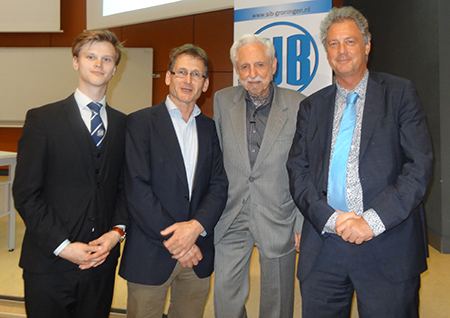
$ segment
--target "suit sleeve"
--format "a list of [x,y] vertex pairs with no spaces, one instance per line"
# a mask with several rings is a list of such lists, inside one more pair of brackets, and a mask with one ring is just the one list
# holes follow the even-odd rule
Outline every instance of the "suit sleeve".
[[[399,106],[393,105],[397,121],[399,138],[400,156],[399,160],[401,165],[400,169],[394,171],[399,171],[394,182],[386,187],[369,202],[370,207],[376,211],[385,226],[387,231],[396,226],[409,217],[410,213],[421,203],[426,191],[428,183],[431,177],[433,155],[431,139],[426,121],[425,115],[413,84],[408,80],[399,93],[399,101],[394,101]],[[381,157],[386,153],[380,153]]]
[[17,163],[13,188],[13,195],[16,208],[24,221],[27,230],[27,234],[33,237],[34,241],[44,254],[50,257],[55,249],[65,240],[70,238],[70,233],[56,212],[46,202],[44,196],[44,192],[46,173],[48,162],[47,136],[45,126],[37,110],[30,110],[27,114],[23,132],[18,145],[18,150]]
[[130,217],[127,210],[125,200],[124,174],[124,167],[122,167],[119,179],[117,188],[117,192],[115,204],[115,209],[113,217],[111,224],[111,227],[118,225],[122,225],[127,228],[129,225],[129,221]]
[[151,144],[147,127],[147,123],[141,117],[139,113],[135,113],[128,116],[125,147],[125,169],[124,173],[126,205],[129,213],[134,222],[150,240],[152,240],[161,245],[164,238],[159,232],[177,221],[168,213],[152,189],[152,177],[150,149]]
[[334,213],[334,209],[329,206],[324,195],[320,193],[317,188],[311,172],[312,165],[310,162],[310,157],[308,151],[308,129],[315,126],[310,124],[311,114],[311,104],[307,102],[302,102],[298,113],[296,130],[293,142],[288,157],[287,165],[289,180],[290,191],[294,201],[304,217],[312,224],[316,231],[320,234],[329,218]]

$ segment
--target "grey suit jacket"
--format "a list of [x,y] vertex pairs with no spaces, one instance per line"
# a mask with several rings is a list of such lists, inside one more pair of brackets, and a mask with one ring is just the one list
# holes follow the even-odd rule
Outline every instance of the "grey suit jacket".
[[291,252],[294,248],[294,232],[300,233],[303,220],[302,216],[292,199],[289,189],[289,184],[286,163],[290,146],[295,132],[296,118],[300,101],[304,99],[303,95],[296,91],[275,87],[273,102],[259,153],[252,170],[249,162],[246,129],[246,91],[242,86],[226,88],[216,93],[214,101],[214,117],[219,139],[223,152],[225,169],[229,180],[229,188],[227,205],[215,229],[215,243],[217,244],[223,237],[249,197],[251,197],[252,206],[257,233],[253,233],[260,249],[270,258],[276,258]]

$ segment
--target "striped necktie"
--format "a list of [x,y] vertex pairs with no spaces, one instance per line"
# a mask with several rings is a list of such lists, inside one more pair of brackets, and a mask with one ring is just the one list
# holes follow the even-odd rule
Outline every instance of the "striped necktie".
[[330,168],[328,184],[329,196],[329,202],[330,206],[337,210],[345,212],[349,211],[346,192],[347,184],[347,165],[356,119],[356,100],[359,96],[355,93],[347,96],[347,106],[344,111],[334,149]]
[[99,148],[100,148],[105,135],[105,128],[101,119],[100,114],[100,109],[102,105],[103,104],[92,102],[87,105],[90,109],[92,113],[91,114],[91,119],[90,117],[91,123],[91,135],[98,149]]

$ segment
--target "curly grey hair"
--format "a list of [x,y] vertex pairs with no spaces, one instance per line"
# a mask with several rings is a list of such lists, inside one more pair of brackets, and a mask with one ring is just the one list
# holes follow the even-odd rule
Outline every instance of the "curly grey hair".
[[322,43],[326,50],[326,39],[328,31],[331,25],[335,23],[341,22],[344,20],[353,20],[356,24],[362,35],[365,46],[371,39],[371,35],[369,31],[367,19],[357,10],[350,6],[345,7],[332,9],[321,23],[320,28],[320,35]]

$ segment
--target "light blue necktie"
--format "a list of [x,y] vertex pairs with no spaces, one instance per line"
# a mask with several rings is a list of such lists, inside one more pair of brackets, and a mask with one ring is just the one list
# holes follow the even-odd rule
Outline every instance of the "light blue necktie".
[[100,115],[100,109],[102,105],[103,104],[92,102],[87,105],[91,110],[92,111],[91,118],[91,135],[98,149],[99,148],[100,148],[105,135],[105,129],[102,121]]
[[328,184],[329,196],[329,205],[335,209],[346,212],[349,211],[347,201],[346,188],[347,165],[356,119],[356,107],[355,103],[358,95],[355,93],[347,96],[347,106],[344,111],[334,149],[330,168]]

